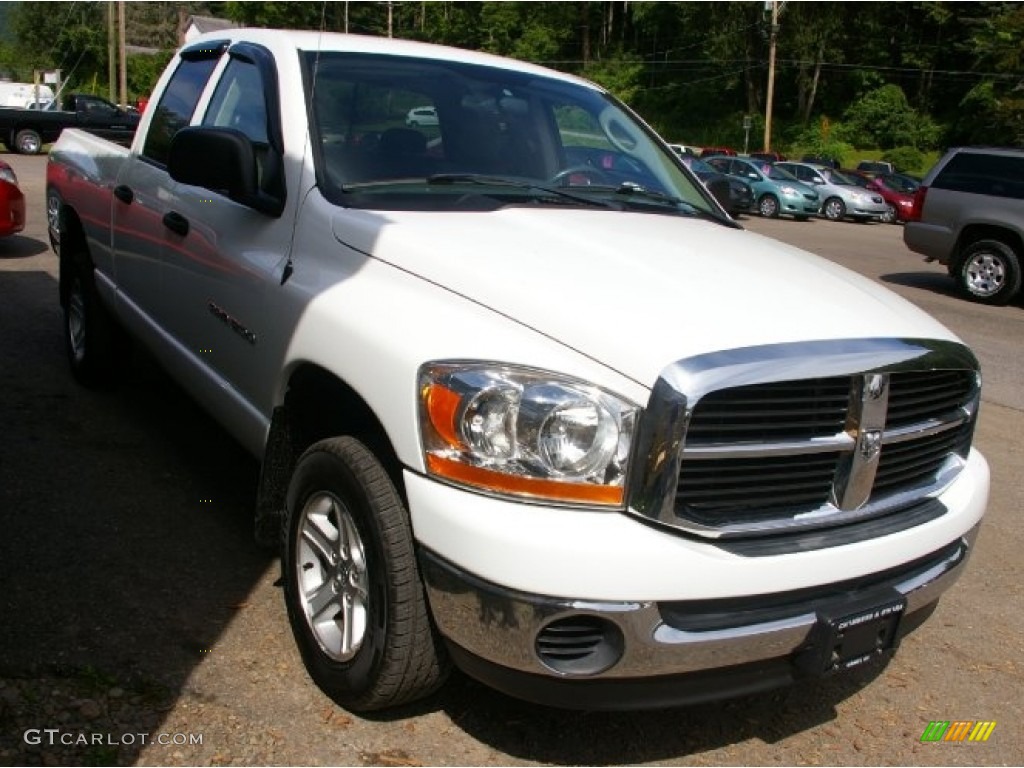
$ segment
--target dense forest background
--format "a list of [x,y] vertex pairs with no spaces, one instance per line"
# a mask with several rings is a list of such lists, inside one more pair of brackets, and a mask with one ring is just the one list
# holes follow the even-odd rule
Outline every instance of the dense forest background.
[[[152,51],[129,56],[129,88],[132,99],[147,94],[177,44],[182,23],[191,14],[214,16],[249,26],[311,28],[418,39],[493,52],[579,74],[605,85],[633,107],[668,140],[690,144],[744,146],[744,116],[750,116],[749,150],[761,149],[768,78],[771,2],[460,2],[388,2],[131,2],[126,4],[126,42]],[[864,150],[897,157],[901,166],[914,169],[943,147],[959,143],[1024,144],[1024,4],[1011,2],[779,2],[772,148],[792,153],[813,151],[839,157]],[[0,75],[30,81],[34,69],[61,68],[73,89],[107,93],[107,2],[0,2]]]

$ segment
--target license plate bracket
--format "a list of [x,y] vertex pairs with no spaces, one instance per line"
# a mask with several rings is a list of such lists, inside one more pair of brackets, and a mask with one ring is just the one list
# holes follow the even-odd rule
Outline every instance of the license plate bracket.
[[893,590],[873,595],[852,603],[842,603],[819,610],[817,622],[806,647],[796,658],[797,666],[806,673],[814,675],[827,675],[849,670],[875,659],[891,654],[899,644],[899,624],[906,608],[906,598],[901,594]]

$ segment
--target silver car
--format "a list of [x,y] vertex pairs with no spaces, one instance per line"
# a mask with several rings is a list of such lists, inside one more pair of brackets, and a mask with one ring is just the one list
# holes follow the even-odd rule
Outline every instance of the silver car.
[[774,164],[792,174],[800,181],[810,186],[818,191],[822,202],[820,214],[831,221],[840,221],[847,217],[859,221],[880,220],[885,216],[887,209],[885,201],[879,193],[859,186],[851,179],[840,172],[823,165],[783,161]]

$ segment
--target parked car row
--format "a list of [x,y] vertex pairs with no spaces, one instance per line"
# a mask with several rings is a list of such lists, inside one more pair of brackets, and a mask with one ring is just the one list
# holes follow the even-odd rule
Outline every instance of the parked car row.
[[[817,214],[831,221],[851,220],[860,222],[877,221],[888,223],[901,223],[907,220],[913,205],[913,194],[918,182],[914,177],[897,173],[870,173],[853,170],[840,170],[830,164],[764,159],[726,155],[712,155],[702,159],[712,170],[742,181],[750,187],[754,198],[754,208],[760,215],[769,217],[788,215],[800,221]],[[676,150],[687,164],[692,168],[697,156]],[[747,208],[738,208],[729,213],[746,212]]]

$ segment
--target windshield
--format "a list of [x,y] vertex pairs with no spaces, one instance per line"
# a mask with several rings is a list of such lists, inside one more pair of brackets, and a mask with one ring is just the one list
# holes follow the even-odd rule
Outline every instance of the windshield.
[[773,164],[766,163],[759,166],[760,170],[770,179],[776,181],[786,181],[793,182],[798,181],[796,177],[784,169]]
[[829,170],[826,175],[830,182],[837,185],[852,186],[859,186],[858,182],[853,178],[835,170]]
[[688,166],[692,172],[699,174],[715,174],[719,172],[706,162],[696,157],[687,156],[682,158],[683,163]]
[[312,127],[319,183],[327,199],[344,206],[438,210],[542,204],[645,209],[657,212],[720,215],[701,185],[693,181],[670,151],[622,105],[596,89],[539,75],[447,61],[367,54],[305,53],[308,89],[312,91]]

